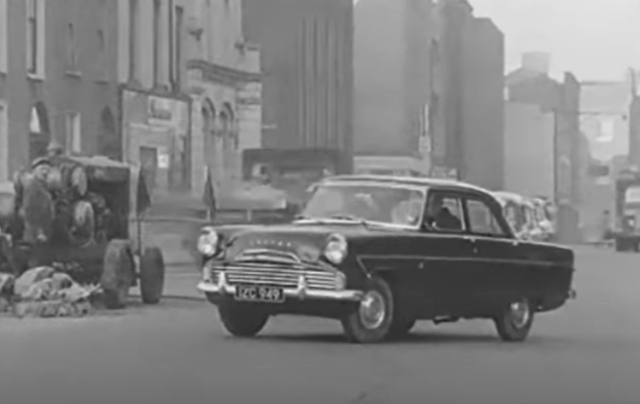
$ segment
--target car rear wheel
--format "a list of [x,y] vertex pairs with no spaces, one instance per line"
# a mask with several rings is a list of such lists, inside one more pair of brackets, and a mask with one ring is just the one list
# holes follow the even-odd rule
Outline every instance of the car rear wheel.
[[386,339],[390,332],[393,321],[393,309],[394,305],[393,296],[391,289],[387,282],[379,278],[371,279],[362,299],[357,308],[342,319],[342,324],[346,337],[350,342],[359,343],[375,343],[380,342]]
[[535,312],[534,308],[529,299],[522,299],[517,301],[513,302],[508,305],[496,316],[494,320],[499,337],[506,342],[521,342],[527,339],[533,324]]
[[245,304],[227,300],[222,300],[218,306],[218,310],[220,318],[226,330],[233,336],[246,338],[255,336],[264,328],[268,321],[269,316]]

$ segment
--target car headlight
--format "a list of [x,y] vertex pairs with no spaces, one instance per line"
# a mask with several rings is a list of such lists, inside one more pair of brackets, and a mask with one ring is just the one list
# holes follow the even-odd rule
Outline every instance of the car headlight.
[[328,239],[327,244],[324,251],[324,255],[327,259],[329,261],[334,264],[339,264],[343,262],[347,255],[347,249],[348,245],[347,241],[345,237],[339,234],[332,234]]
[[199,252],[204,255],[210,257],[215,255],[218,253],[219,241],[219,237],[214,228],[210,227],[206,227],[202,229],[202,233],[199,238],[197,247]]

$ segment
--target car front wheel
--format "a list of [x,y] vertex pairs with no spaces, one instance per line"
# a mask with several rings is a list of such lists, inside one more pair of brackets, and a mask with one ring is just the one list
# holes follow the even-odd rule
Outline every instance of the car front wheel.
[[256,336],[265,326],[268,322],[269,316],[245,304],[239,303],[232,301],[222,301],[218,306],[219,316],[226,330],[234,336],[247,338]]
[[393,295],[390,287],[387,282],[379,278],[372,278],[364,294],[363,298],[355,310],[342,319],[342,324],[346,337],[350,342],[359,343],[376,343],[385,340],[389,334],[391,326],[393,322]]
[[498,334],[501,340],[508,342],[523,342],[528,336],[532,327],[534,319],[534,308],[528,299],[521,299],[521,300],[513,302],[508,305],[496,316],[494,320]]

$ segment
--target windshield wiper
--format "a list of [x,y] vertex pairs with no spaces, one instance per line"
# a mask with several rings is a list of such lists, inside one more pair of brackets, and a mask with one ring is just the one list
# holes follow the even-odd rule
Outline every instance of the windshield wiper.
[[353,215],[343,214],[336,214],[331,216],[330,215],[329,219],[344,220],[357,222],[361,224],[366,226],[370,223],[365,219]]
[[332,215],[328,217],[314,217],[303,215],[298,215],[294,217],[294,221],[313,221],[319,223],[325,223],[330,220],[339,220],[352,221],[367,226],[370,224],[367,220],[361,218],[353,215],[341,214],[335,214],[337,215]]

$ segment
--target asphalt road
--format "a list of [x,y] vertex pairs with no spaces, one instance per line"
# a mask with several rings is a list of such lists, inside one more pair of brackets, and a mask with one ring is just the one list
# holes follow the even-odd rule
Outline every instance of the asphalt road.
[[531,337],[526,344],[512,345],[498,342],[491,323],[471,322],[434,327],[425,323],[406,341],[374,346],[359,346],[343,343],[339,325],[329,321],[295,318],[276,318],[257,340],[230,339],[221,328],[215,311],[206,303],[172,301],[155,308],[135,307],[125,312],[83,320],[0,320],[0,402],[10,404],[58,403],[87,404],[296,403],[496,403],[551,403],[638,404],[640,398],[640,255],[581,249],[576,284],[579,299],[558,312],[538,317]]

